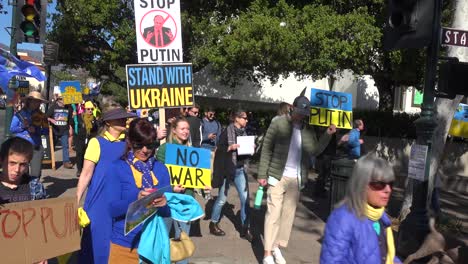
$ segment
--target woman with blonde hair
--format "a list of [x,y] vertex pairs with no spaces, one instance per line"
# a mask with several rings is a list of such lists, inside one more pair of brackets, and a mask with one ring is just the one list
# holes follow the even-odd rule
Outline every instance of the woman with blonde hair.
[[83,167],[78,184],[76,194],[77,202],[79,205],[86,188],[87,192],[83,208],[92,223],[84,228],[82,237],[78,263],[108,263],[112,222],[112,218],[108,212],[109,202],[112,190],[108,189],[112,174],[108,174],[108,169],[112,162],[119,159],[124,152],[125,148],[125,140],[126,122],[128,118],[137,116],[132,113],[127,113],[123,108],[114,106],[113,109],[106,111],[101,118],[104,127],[99,136],[91,139],[88,144],[84,157]]
[[389,201],[395,176],[392,168],[388,162],[371,153],[362,157],[356,162],[351,177],[348,181],[345,197],[331,214],[326,224],[320,259],[320,263],[324,264],[331,263],[382,263],[386,264],[401,263],[395,255],[395,248],[390,219],[385,212],[385,207]]

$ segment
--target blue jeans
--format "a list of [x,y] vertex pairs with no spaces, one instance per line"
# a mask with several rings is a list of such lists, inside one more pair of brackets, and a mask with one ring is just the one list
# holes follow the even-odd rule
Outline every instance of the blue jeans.
[[63,163],[68,162],[70,162],[69,154],[68,137],[69,139],[68,132],[64,135],[61,135],[60,138],[61,143],[62,147],[63,159]]
[[[246,175],[243,168],[237,168],[235,172],[234,180],[234,184],[236,188],[239,195],[241,207],[241,211],[240,212],[242,225],[244,226],[248,225],[248,219],[247,221],[250,206],[249,205],[249,195]],[[230,184],[226,178],[225,178],[222,185],[219,189],[218,196],[213,206],[212,215],[211,221],[215,223],[219,222],[221,216],[221,212],[223,207],[226,202],[227,198],[227,194],[229,189]]]

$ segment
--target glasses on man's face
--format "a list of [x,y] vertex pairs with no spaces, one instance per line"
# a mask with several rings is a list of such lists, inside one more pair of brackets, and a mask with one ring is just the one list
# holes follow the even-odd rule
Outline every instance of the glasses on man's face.
[[148,149],[155,149],[157,147],[157,143],[143,144],[136,143],[132,144],[133,149],[143,149],[145,147]]
[[369,187],[373,190],[378,191],[385,189],[388,184],[390,188],[393,189],[393,185],[394,183],[393,181],[389,182],[378,181],[374,181],[369,183]]
[[194,111],[190,110],[191,113],[195,115],[198,115],[199,113],[199,111]]
[[246,117],[242,116],[238,117],[247,121],[249,119]]

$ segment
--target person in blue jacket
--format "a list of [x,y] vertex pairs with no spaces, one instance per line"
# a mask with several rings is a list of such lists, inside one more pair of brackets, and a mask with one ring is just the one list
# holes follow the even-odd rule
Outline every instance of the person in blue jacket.
[[47,102],[38,91],[32,91],[25,98],[24,102],[25,104],[23,109],[22,109],[13,116],[10,126],[10,132],[15,136],[21,137],[33,144],[33,156],[30,165],[30,174],[40,178],[41,174],[43,154],[43,150],[41,135],[46,135],[48,132],[48,123],[45,114],[39,109],[41,104]]
[[[139,244],[142,231],[142,225],[138,226],[126,235],[124,234],[125,226],[125,215],[130,204],[146,196],[156,189],[164,188],[172,191],[170,184],[170,178],[168,170],[165,165],[161,163],[154,158],[154,154],[157,143],[157,133],[152,123],[146,119],[140,118],[136,118],[130,123],[127,136],[125,151],[121,159],[115,160],[108,169],[109,175],[112,175],[113,180],[109,184],[112,191],[110,194],[110,202],[108,210],[112,218],[112,229],[110,249],[109,263],[117,264],[124,263],[138,263],[138,256],[137,249]],[[163,196],[154,200],[151,205],[159,208],[156,214],[166,219],[166,228],[169,228],[170,209],[167,206],[167,199]],[[161,243],[168,243],[168,241],[161,241]]]
[[363,120],[359,119],[357,119],[353,121],[353,129],[349,132],[349,136],[347,144],[348,150],[348,157],[351,159],[358,159],[361,155],[361,144],[365,143],[364,142],[360,137],[360,132],[364,130],[364,124]]
[[390,219],[385,212],[385,207],[388,203],[392,190],[392,185],[395,178],[392,167],[387,162],[371,153],[360,158],[355,165],[351,177],[348,181],[345,197],[337,206],[328,219],[326,224],[320,259],[320,264],[343,263],[353,264],[366,263],[380,263],[384,264],[401,263],[395,255],[395,248]]
[[125,140],[126,122],[128,118],[137,116],[132,113],[128,113],[121,107],[115,105],[110,107],[104,113],[101,119],[104,126],[99,136],[92,138],[89,142],[85,153],[83,167],[79,180],[76,194],[77,204],[79,204],[87,188],[86,196],[83,208],[92,223],[84,228],[81,240],[81,249],[78,255],[78,263],[97,263],[101,264],[108,263],[112,220],[108,212],[110,193],[115,190],[109,188],[111,183],[115,181],[114,173],[108,171],[113,161],[119,159],[124,152],[125,148]]

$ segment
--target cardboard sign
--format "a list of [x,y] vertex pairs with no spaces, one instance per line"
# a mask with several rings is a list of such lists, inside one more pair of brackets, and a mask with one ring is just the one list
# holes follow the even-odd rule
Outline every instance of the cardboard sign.
[[311,106],[311,113],[309,123],[313,125],[324,126],[329,126],[333,123],[337,128],[352,129],[352,94],[316,89],[312,88],[310,100]]
[[170,108],[194,106],[194,94],[192,84],[192,64],[188,63],[182,64],[159,65],[151,64],[126,65],[127,80],[128,98],[130,108],[135,109]]
[[135,0],[134,3],[136,32],[137,40],[138,63],[166,63],[183,62],[182,37],[180,6],[180,0]]
[[211,186],[211,165],[210,167],[211,152],[207,149],[190,147],[174,144],[166,144],[166,154],[165,159],[167,168],[168,168],[171,179],[171,185],[176,185],[180,184],[187,188],[203,188],[206,186]]
[[423,181],[427,178],[425,177],[426,171],[426,161],[428,153],[428,146],[424,145],[414,144],[411,146],[410,157],[408,167],[408,177],[414,179],[421,181]]
[[80,231],[77,220],[77,212],[76,199],[72,197],[67,198],[58,198],[24,202],[7,204],[0,206],[0,247],[3,253],[1,257],[1,263],[23,263],[28,264],[37,262],[75,251],[80,249]]
[[60,91],[62,95],[64,102],[64,104],[77,104],[83,102],[81,86],[79,81],[63,81],[59,84],[60,87]]

